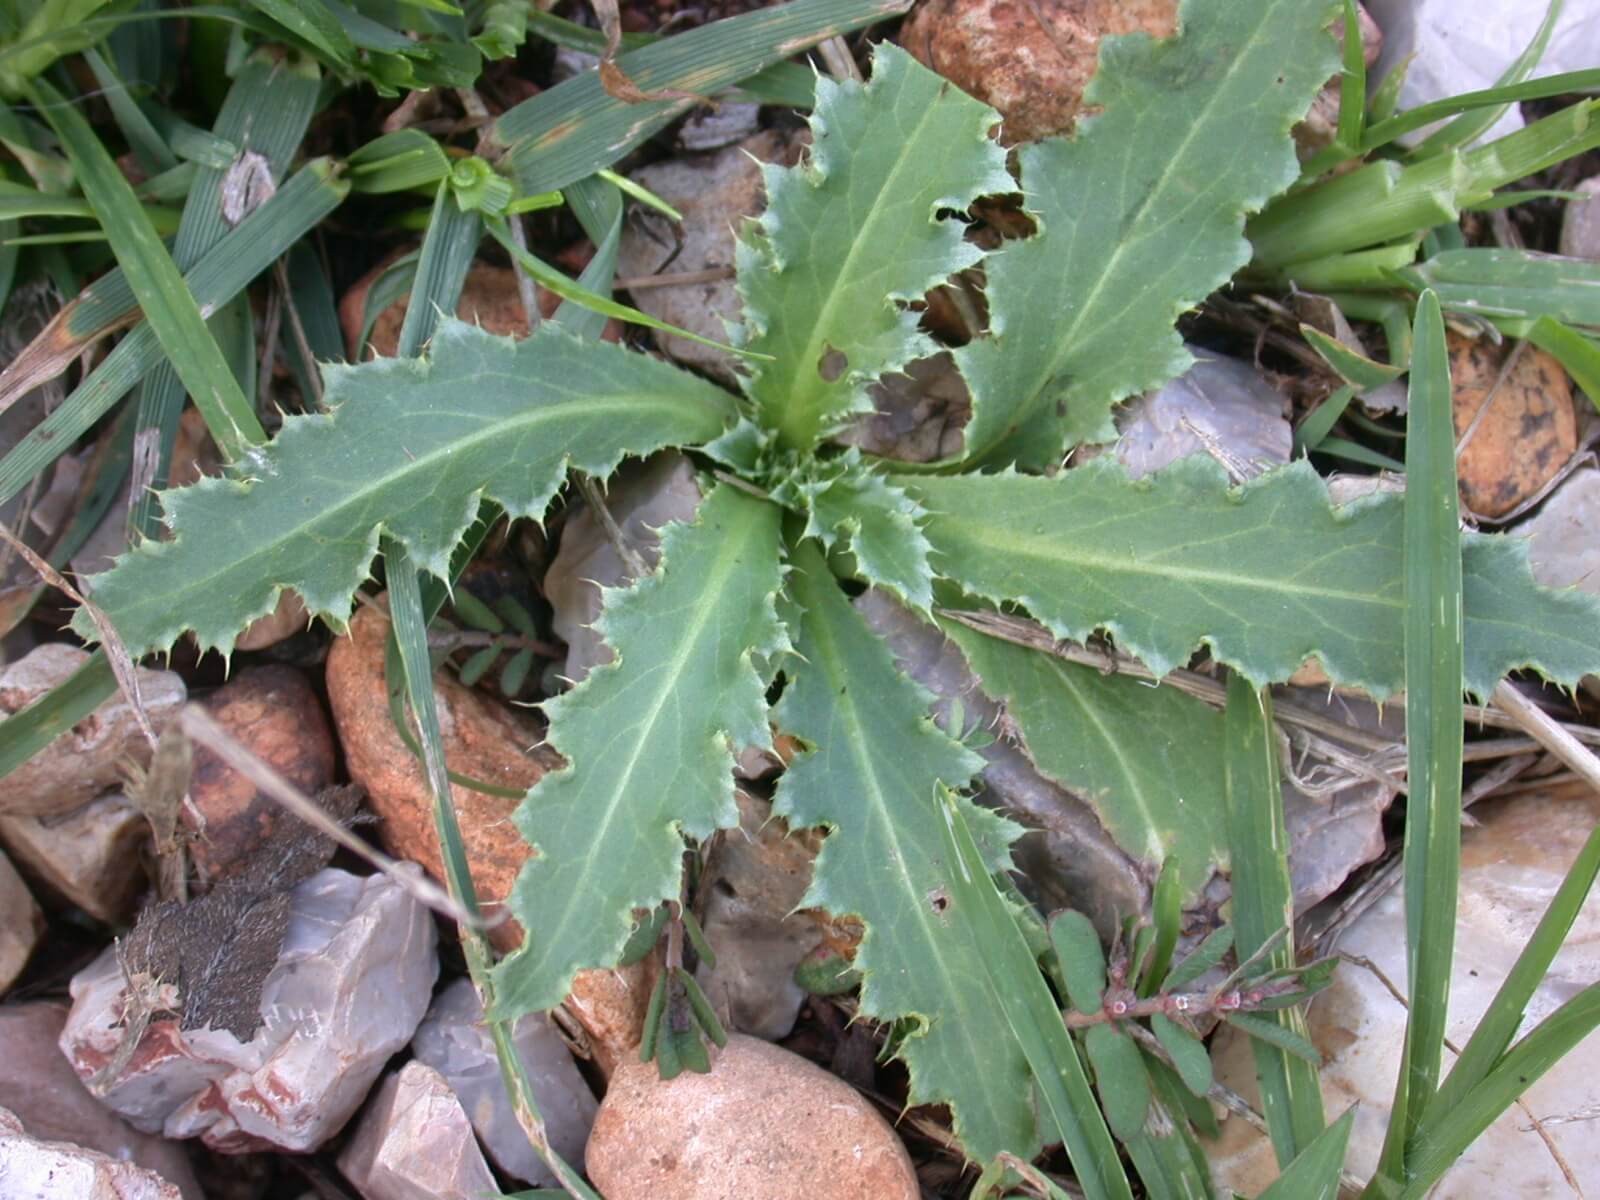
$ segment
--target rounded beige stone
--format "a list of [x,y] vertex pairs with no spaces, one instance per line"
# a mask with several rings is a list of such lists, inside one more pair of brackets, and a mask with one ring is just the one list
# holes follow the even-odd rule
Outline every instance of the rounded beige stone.
[[620,1066],[612,1079],[587,1145],[586,1164],[591,1180],[609,1200],[917,1200],[920,1189],[909,1157],[893,1129],[863,1097],[842,1081],[797,1055],[757,1039],[733,1033],[725,1050],[715,1051],[710,1074],[683,1073],[667,1083],[660,1080],[656,1065],[632,1059]]

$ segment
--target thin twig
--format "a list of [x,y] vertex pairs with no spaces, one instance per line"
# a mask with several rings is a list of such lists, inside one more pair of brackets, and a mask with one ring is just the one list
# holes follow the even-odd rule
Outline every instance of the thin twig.
[[1595,791],[1600,792],[1600,759],[1507,680],[1502,680],[1491,695],[1494,704],[1506,712],[1526,732],[1588,783]]
[[135,664],[115,628],[100,610],[75,589],[64,577],[3,525],[0,525],[0,539],[13,548],[46,584],[60,591],[81,607],[96,628],[118,687],[129,704],[140,730],[153,750],[157,744],[158,738],[144,706],[139,689]]
[[613,548],[618,554],[633,579],[643,579],[651,569],[629,542],[607,507],[595,481],[585,473],[578,473],[577,480],[581,492],[595,514]]
[[[512,255],[512,264],[521,304],[524,310],[527,329],[530,335],[541,322],[542,314],[539,306],[536,282],[523,266],[519,256]],[[523,220],[520,215],[510,215],[506,220],[511,239],[523,254],[531,254]]]
[[[1071,642],[1058,640],[1037,623],[1005,615],[937,608],[936,615],[959,622],[988,635],[1046,653],[1069,662],[1093,667],[1107,674],[1117,674],[1170,686],[1216,707],[1225,705],[1226,689],[1217,680],[1180,668],[1160,677],[1135,658],[1109,650],[1093,649]],[[1290,701],[1275,700],[1274,713],[1281,720],[1371,751],[1387,751],[1395,745],[1394,739],[1355,728],[1303,708]]]
[[[1572,1190],[1581,1200],[1583,1193],[1574,1173],[1540,1120],[1531,1110],[1522,1096],[1517,1096],[1513,1102],[1530,1118],[1532,1131],[1536,1132]],[[1369,957],[1341,952],[1338,956],[1341,960],[1366,970],[1374,976],[1404,1010],[1409,1012],[1409,1003],[1406,997],[1387,975]],[[1462,1052],[1452,1039],[1445,1037],[1443,1041],[1445,1047],[1459,1060]]]
[[333,819],[327,812],[226,731],[202,707],[188,703],[177,718],[183,732],[246,777],[262,792],[307,824],[372,865],[429,908],[454,921],[475,928],[489,928],[507,918],[504,912],[489,920],[472,915],[412,863],[402,863],[377,850]]
[[1519,340],[1500,367],[1495,379],[1486,395],[1480,403],[1467,427],[1456,444],[1455,457],[1459,460],[1476,434],[1505,381],[1523,353],[1527,343]]
[[669,274],[658,273],[652,275],[620,278],[614,283],[617,290],[635,291],[645,289],[695,285],[722,281],[734,278],[735,270],[731,267],[713,267],[704,270]]
[[281,332],[283,310],[288,298],[282,286],[269,292],[266,315],[261,340],[262,344],[256,391],[256,407],[259,414],[270,414],[272,407],[272,390],[271,386]]
[[[1374,872],[1350,893],[1307,940],[1315,956],[1320,957],[1327,953],[1327,947],[1339,938],[1353,923],[1399,883],[1403,873],[1403,861],[1397,856]],[[1498,793],[1510,782],[1531,767],[1537,759],[1534,755],[1520,755],[1507,758],[1486,772],[1464,791],[1462,801],[1463,817],[1473,805]]]
[[[1220,683],[1204,675],[1180,669],[1159,677],[1137,659],[1111,650],[1092,649],[1067,641],[1059,641],[1035,622],[1005,615],[936,608],[936,615],[959,622],[988,635],[1052,655],[1066,661],[1094,667],[1105,673],[1125,675],[1174,687],[1220,708],[1225,703],[1226,691]],[[1279,698],[1274,704],[1275,715],[1285,722],[1293,723],[1362,748],[1379,751],[1393,747],[1394,739],[1348,726]],[[1504,729],[1522,729],[1519,721],[1496,708],[1464,703],[1463,714],[1468,723]],[[1559,726],[1579,742],[1600,746],[1600,728],[1560,721]],[[1390,697],[1390,703],[1402,703],[1403,693]]]
[[289,319],[289,325],[299,352],[306,366],[306,373],[312,389],[312,396],[303,398],[319,411],[327,411],[323,396],[323,383],[320,366],[312,349],[302,320],[291,299],[292,293],[285,260],[281,256],[275,263],[275,274]]
[[831,74],[837,79],[861,82],[863,78],[851,52],[841,36],[835,35],[820,42],[816,48]]

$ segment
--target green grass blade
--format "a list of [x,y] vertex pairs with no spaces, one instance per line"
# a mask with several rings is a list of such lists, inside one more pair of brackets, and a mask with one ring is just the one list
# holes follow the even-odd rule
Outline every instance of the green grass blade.
[[1361,143],[1365,121],[1366,83],[1365,49],[1361,35],[1358,7],[1354,0],[1345,0],[1343,19],[1342,69],[1340,84],[1340,110],[1335,139],[1336,144],[1351,154]]
[[1577,331],[1546,314],[1535,321],[1526,335],[1529,341],[1556,357],[1572,378],[1596,406],[1600,409],[1600,344],[1593,338]]
[[[427,627],[432,615],[423,595],[423,576],[404,544],[386,536],[381,541],[389,590],[392,625],[387,651],[390,668],[397,660],[403,672],[407,699],[420,736],[420,751],[432,796],[432,815],[450,894],[476,917],[480,911],[455,809],[433,687],[433,668],[427,640]],[[473,259],[480,230],[476,212],[462,213],[452,200],[447,185],[441,184],[432,223],[423,243],[418,281],[399,339],[398,352],[401,357],[416,357],[432,334],[435,320],[411,320],[411,312],[453,311]],[[532,1087],[519,1054],[511,1043],[507,1023],[494,1017],[491,975],[492,953],[480,929],[460,929],[470,973],[486,1015],[507,1090],[530,1139],[557,1177],[578,1196],[594,1196],[571,1167],[549,1146]]]
[[[320,94],[321,74],[309,58],[291,66],[266,53],[259,53],[242,65],[225,99],[214,128],[214,136],[265,158],[274,184],[281,183],[292,155],[303,139]],[[160,362],[141,386],[136,437],[141,447],[140,472],[129,517],[130,531],[145,536],[157,536],[159,515],[153,486],[165,484],[187,389],[171,361]],[[228,233],[229,227],[223,215],[222,195],[227,168],[201,167],[189,192],[173,249],[173,260],[179,270],[188,271]]]
[[94,75],[101,94],[106,100],[117,123],[141,167],[147,174],[155,174],[178,166],[178,158],[133,98],[117,72],[92,46],[84,52],[84,58]]
[[1084,1193],[1091,1200],[1113,1197],[1131,1198],[1131,1189],[1120,1167],[1117,1151],[1088,1081],[1083,1065],[1016,921],[993,882],[959,806],[947,791],[941,796],[946,841],[951,862],[960,869],[951,872],[951,907],[966,914],[985,948],[992,996],[1026,1055],[1046,1111],[1064,1145]]
[[1600,1026],[1600,983],[1594,983],[1566,1002],[1514,1046],[1493,1070],[1448,1113],[1417,1129],[1407,1161],[1407,1177],[1399,1196],[1404,1200],[1421,1200],[1444,1173],[1493,1121],[1558,1061]]
[[1301,334],[1323,360],[1340,375],[1342,379],[1363,393],[1378,387],[1397,378],[1404,373],[1404,368],[1384,364],[1368,358],[1309,325],[1303,323],[1300,327]]
[[287,269],[289,288],[288,302],[291,319],[297,321],[306,339],[303,347],[299,334],[292,331],[286,337],[289,362],[306,408],[314,407],[321,390],[320,362],[344,362],[345,348],[331,283],[315,247],[303,240],[291,248]]
[[[807,109],[814,103],[815,71],[809,67],[789,62],[777,62],[744,80],[735,93],[722,97],[728,100],[751,99],[760,103]],[[605,34],[551,14],[534,10],[528,13],[528,29],[558,46],[598,56],[605,48]],[[660,40],[659,35],[624,33],[622,43],[623,50],[634,50]]]
[[1296,457],[1302,456],[1319,447],[1345,412],[1356,393],[1353,387],[1345,385],[1328,396],[1304,418],[1294,433],[1293,450]]
[[[618,56],[617,64],[642,90],[677,89],[704,95],[726,88],[824,39],[905,12],[908,0],[798,0],[713,23]],[[692,99],[655,100],[631,105],[606,93],[595,71],[588,71],[520,104],[499,118],[492,130],[494,139],[507,149],[510,163],[524,194],[560,188],[613,163],[696,102]]]
[[[15,94],[25,86],[25,82],[46,70],[57,58],[74,53],[96,43],[100,37],[85,27],[95,23],[89,17],[108,0],[45,0],[32,6],[6,54],[0,58],[0,94]],[[7,6],[19,17],[21,11],[14,6]]]
[[1154,995],[1168,972],[1181,929],[1182,915],[1181,863],[1176,858],[1168,858],[1163,864],[1152,894],[1151,911],[1154,939],[1148,963],[1141,969],[1138,990],[1141,996]]
[[407,358],[419,355],[433,335],[441,316],[454,314],[484,228],[478,210],[464,211],[456,204],[448,179],[441,181],[436,192],[432,214],[422,248],[397,348],[397,357]]
[[84,192],[94,205],[149,324],[204,417],[221,453],[230,460],[239,458],[248,447],[266,439],[264,431],[205,324],[193,295],[140,207],[132,188],[80,112],[45,80],[33,80],[26,89],[30,99],[45,112],[71,159]]
[[[393,642],[404,673],[407,698],[421,734],[422,754],[433,799],[432,813],[450,894],[475,917],[481,913],[454,807],[435,699],[422,598],[418,586],[418,570],[404,547],[386,539],[383,546],[388,577]],[[590,1200],[599,1199],[576,1172],[549,1144],[531,1082],[518,1050],[511,1041],[508,1022],[494,1018],[492,984],[489,969],[492,955],[481,930],[464,928],[460,931],[471,977],[479,993],[507,1091],[532,1144],[570,1194]]]
[[[1430,157],[1445,150],[1470,143],[1493,126],[1510,106],[1510,100],[1469,110],[1430,135],[1409,152],[1409,158],[1420,159]],[[1510,63],[1495,84],[1495,89],[1504,89],[1522,82],[1542,58],[1563,8],[1565,0],[1550,0],[1544,18],[1527,47]]]
[[450,161],[437,141],[417,129],[403,129],[380,136],[356,150],[348,159],[353,190],[361,193],[382,194],[434,186],[450,173]]
[[[576,281],[577,285],[604,299],[611,298],[622,233],[622,222],[625,204],[618,187],[597,175],[577,181],[564,190],[565,198],[596,250]],[[605,315],[570,299],[564,299],[552,318],[579,337],[598,338],[603,333],[607,320]]]
[[1439,1080],[1446,1026],[1459,880],[1461,780],[1463,740],[1463,591],[1459,508],[1449,368],[1440,306],[1432,292],[1424,292],[1418,304],[1409,392],[1404,544],[1405,596],[1406,725],[1408,736],[1408,793],[1404,847],[1409,1007],[1403,1058],[1379,1173],[1395,1181],[1404,1177],[1410,1140]]
[[1514,249],[1478,247],[1444,251],[1419,264],[1396,273],[1399,279],[1415,290],[1432,289],[1444,311],[1487,317],[1499,324],[1522,322],[1506,326],[1519,336],[1525,333],[1525,324],[1545,315],[1579,326],[1600,327],[1600,264],[1565,257]]
[[1481,108],[1592,91],[1600,87],[1600,69],[1587,69],[1548,76],[1508,86],[1499,86],[1462,94],[1421,105],[1369,125],[1361,147],[1364,154],[1388,144],[1407,133],[1461,113]]
[[[300,171],[279,192],[208,253],[186,278],[202,314],[211,314],[239,293],[283,252],[337,207],[347,193],[347,184],[333,178],[329,160],[315,160]],[[0,460],[0,505],[16,495],[42,469],[72,447],[73,443],[162,360],[161,348],[148,324],[136,326],[63,404]]]
[[355,54],[355,47],[339,22],[326,6],[314,0],[248,0],[253,6],[304,41],[323,53],[332,64],[342,67],[350,66]]
[[[1293,909],[1286,855],[1286,836],[1269,699],[1235,672],[1230,677],[1224,727],[1230,856],[1232,865],[1233,917],[1239,959],[1245,961],[1288,926],[1292,931]],[[1281,1047],[1253,1035],[1251,1040],[1265,1113],[1278,1162],[1285,1167],[1314,1142],[1325,1126],[1317,1068]],[[1303,1018],[1296,1009],[1286,1009],[1256,1017],[1304,1040],[1306,1034]],[[1263,970],[1279,970],[1295,965],[1292,933],[1262,961]]]
[[511,257],[543,287],[564,300],[600,315],[642,325],[744,357],[762,357],[742,348],[726,345],[679,328],[631,307],[591,291],[550,266],[515,243],[503,219],[490,219],[486,223],[491,235]]
[[1533,934],[1478,1023],[1446,1079],[1422,1113],[1420,1124],[1440,1124],[1495,1069],[1524,1019],[1529,1001],[1545,976],[1584,905],[1600,867],[1600,826],[1590,834],[1552,899]]
[[0,722],[0,780],[26,762],[57,737],[88,716],[117,691],[117,684],[104,650],[97,650],[65,680],[24,708]]
[[1346,1150],[1356,1110],[1353,1105],[1339,1119],[1329,1126],[1285,1168],[1279,1178],[1260,1194],[1257,1200],[1337,1200]]

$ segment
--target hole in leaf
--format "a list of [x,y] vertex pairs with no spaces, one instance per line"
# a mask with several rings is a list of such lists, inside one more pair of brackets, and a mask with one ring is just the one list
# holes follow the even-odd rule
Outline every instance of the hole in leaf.
[[849,364],[847,356],[841,351],[836,348],[829,346],[825,350],[818,362],[818,372],[823,381],[829,383],[835,382],[843,375]]

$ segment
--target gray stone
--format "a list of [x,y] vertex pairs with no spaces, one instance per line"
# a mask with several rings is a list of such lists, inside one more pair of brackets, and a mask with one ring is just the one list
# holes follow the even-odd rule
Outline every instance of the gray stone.
[[1595,202],[1600,190],[1600,175],[1581,181],[1574,190],[1582,194],[1581,198],[1569,199],[1565,210],[1558,251],[1563,255],[1593,261],[1600,261],[1600,203]]
[[[665,200],[683,215],[680,227],[653,211],[635,207],[625,225],[620,247],[618,273],[623,277],[687,274],[732,267],[735,261],[735,229],[762,209],[764,192],[759,162],[778,162],[788,152],[788,142],[774,131],[764,131],[714,154],[682,157],[640,169],[631,176],[640,185]],[[732,277],[708,282],[636,289],[631,295],[636,306],[654,317],[719,343],[729,341],[727,321],[739,321],[742,307]],[[734,359],[727,352],[671,335],[657,335],[664,351],[678,362],[704,370],[728,384],[735,383]]]
[[1116,421],[1120,436],[1113,451],[1132,477],[1140,478],[1189,455],[1217,452],[1247,477],[1289,461],[1293,435],[1285,415],[1283,397],[1262,374],[1246,363],[1191,348],[1197,360],[1187,371],[1155,391],[1131,401],[1117,412]]
[[[1397,107],[1402,112],[1432,101],[1495,86],[1504,72],[1531,42],[1546,12],[1546,3],[1537,0],[1368,0],[1365,4],[1383,32],[1383,49],[1376,67],[1369,75],[1369,87],[1378,87],[1389,73],[1408,63]],[[1543,55],[1528,76],[1534,78],[1589,68],[1600,59],[1600,6],[1593,0],[1568,0]],[[1514,103],[1478,143],[1509,134],[1523,125],[1519,107]],[[1435,128],[1427,127],[1402,139],[1405,144],[1416,144]]]
[[7,1200],[184,1200],[178,1188],[154,1173],[143,1168],[67,1142],[43,1140],[29,1135],[20,1120],[8,1110],[0,1107],[0,1185]]
[[[150,748],[137,723],[133,709],[119,692],[6,777],[0,796],[0,813],[40,816],[65,813],[82,806],[121,782],[121,763],[130,756],[142,766],[149,763]],[[0,721],[22,709],[64,681],[90,658],[88,651],[63,643],[41,645],[0,673]],[[159,730],[186,701],[186,689],[181,678],[173,672],[141,669],[136,672],[141,701],[153,726]]]
[[[484,1026],[482,1008],[470,980],[462,978],[443,989],[435,999],[412,1042],[415,1059],[438,1072],[456,1096],[491,1159],[506,1173],[536,1186],[553,1186],[558,1182],[540,1158],[516,1118],[488,1030]],[[519,1019],[513,1029],[513,1041],[528,1072],[551,1146],[569,1163],[580,1163],[598,1105],[564,1041],[545,1013],[530,1013]]]
[[66,1006],[49,1001],[0,1006],[0,1061],[6,1065],[0,1073],[0,1105],[17,1116],[33,1138],[69,1143],[154,1172],[177,1187],[186,1200],[205,1200],[182,1146],[137,1130],[101,1104],[86,1090],[56,1044],[67,1016]]
[[459,1101],[439,1072],[415,1060],[387,1077],[374,1095],[353,1137],[338,1157],[339,1168],[364,1200],[473,1200],[501,1194]]
[[148,882],[142,859],[143,846],[150,838],[150,824],[123,792],[111,791],[70,812],[54,817],[0,816],[0,843],[28,870],[90,916],[113,925],[126,922]]
[[[546,575],[544,590],[553,610],[552,628],[569,645],[563,677],[575,685],[594,667],[611,661],[613,655],[593,626],[602,611],[602,588],[619,587],[633,578],[595,515],[586,504],[571,515],[563,527],[560,548]],[[659,561],[659,529],[670,522],[691,520],[701,499],[693,465],[681,455],[669,452],[654,456],[642,463],[628,463],[610,482],[604,492],[605,505],[626,540],[648,567]]]
[[[384,876],[358,877],[330,867],[293,888],[288,929],[277,962],[261,989],[262,1026],[247,1044],[221,1028],[181,1030],[175,1017],[152,1019],[131,1056],[107,1079],[95,1078],[118,1054],[129,987],[112,948],[71,980],[72,1009],[59,1043],[78,1075],[102,1101],[140,1129],[174,1138],[199,1137],[215,1150],[238,1153],[273,1147],[300,1152],[314,1150],[338,1131],[358,1107],[390,1056],[409,1041],[426,1009],[438,970],[433,918],[410,894]],[[156,999],[170,1006],[178,1000],[174,981],[156,981]]]
[[4,993],[23,971],[44,930],[43,915],[27,886],[5,855],[0,852],[0,994]]

